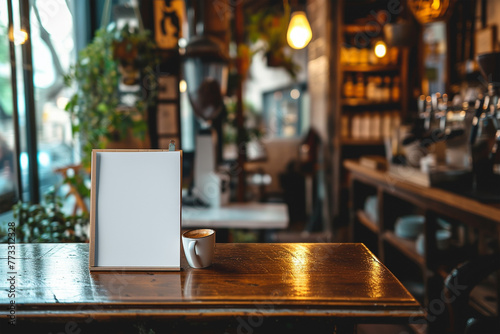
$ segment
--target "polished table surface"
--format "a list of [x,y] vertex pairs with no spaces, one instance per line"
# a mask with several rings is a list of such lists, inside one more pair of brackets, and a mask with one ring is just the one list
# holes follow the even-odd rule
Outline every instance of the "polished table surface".
[[[385,266],[362,244],[217,244],[213,266],[205,269],[191,269],[183,257],[181,261],[182,270],[177,272],[138,272],[88,273],[88,244],[16,244],[16,287],[17,321],[47,321],[52,318],[61,321],[80,321],[89,318],[105,321],[115,321],[121,319],[146,317],[151,318],[249,316],[333,317],[339,319],[351,319],[354,323],[369,322],[406,322],[410,319],[423,316],[423,312],[417,302]],[[6,264],[7,245],[3,243],[0,247],[0,256],[4,265],[0,266],[0,288],[4,291],[8,290],[7,276],[9,271]],[[0,297],[0,308],[6,310],[9,300],[5,292]]]
[[231,228],[254,229],[287,229],[289,222],[288,212],[286,204],[280,203],[232,203],[220,207],[210,208],[183,206],[182,211],[182,228],[195,228],[199,227],[212,228]]

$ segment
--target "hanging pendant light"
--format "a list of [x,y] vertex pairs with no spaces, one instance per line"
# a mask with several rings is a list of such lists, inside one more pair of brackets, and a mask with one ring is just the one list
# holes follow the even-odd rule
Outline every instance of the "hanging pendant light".
[[408,0],[408,5],[411,10],[418,21],[422,24],[443,20],[446,18],[451,11],[452,4],[454,0]]
[[385,57],[387,53],[387,47],[385,42],[381,40],[377,42],[376,42],[374,46],[374,52],[376,56],[376,57],[381,58]]
[[295,49],[301,49],[307,46],[310,41],[312,37],[312,31],[304,11],[297,11],[292,14],[288,28],[287,33],[287,41],[290,46]]

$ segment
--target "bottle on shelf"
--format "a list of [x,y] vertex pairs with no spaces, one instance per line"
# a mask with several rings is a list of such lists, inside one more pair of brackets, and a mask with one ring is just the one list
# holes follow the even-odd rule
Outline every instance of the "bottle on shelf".
[[366,94],[366,98],[369,100],[375,100],[376,90],[376,86],[375,79],[373,76],[369,76],[367,80]]
[[353,80],[351,75],[346,75],[346,80],[343,86],[343,93],[344,97],[349,98],[355,97],[354,96],[354,85]]
[[348,61],[349,61],[348,64],[353,65],[358,65],[359,63],[359,49],[355,47],[350,47],[348,50],[348,56],[349,54]]
[[400,80],[399,76],[395,76],[393,79],[391,97],[393,102],[398,102],[400,99]]
[[397,65],[398,64],[399,56],[399,49],[396,47],[391,47],[389,50],[390,63],[393,65]]
[[357,113],[352,116],[350,125],[351,135],[350,133],[352,139],[380,140],[391,136],[392,130],[400,125],[400,117],[398,111],[385,111],[383,112],[375,111]]
[[401,118],[400,113],[396,110],[395,110],[391,112],[391,127],[392,129],[397,128],[399,128],[401,124]]
[[376,65],[380,63],[380,58],[377,57],[373,49],[374,48],[371,48],[369,54],[369,64],[374,65]]
[[361,128],[361,118],[359,114],[357,114],[353,116],[351,120],[351,137],[354,139],[358,139],[360,138]]
[[359,50],[359,64],[362,65],[368,65],[369,63],[369,49],[367,48],[363,48]]
[[360,130],[359,137],[363,139],[369,139],[370,137],[370,115],[368,112],[364,112],[361,116],[360,121]]
[[357,75],[357,81],[355,89],[355,97],[361,99],[365,97],[365,86],[363,74],[359,73]]
[[344,138],[348,138],[349,136],[349,119],[348,115],[342,115],[341,120],[341,137]]
[[382,77],[380,76],[376,76],[374,79],[375,85],[375,89],[374,100],[380,102],[384,101],[383,100],[383,86]]
[[391,100],[391,80],[389,76],[385,76],[384,79],[383,89],[382,93],[383,97],[382,100],[385,102],[387,102]]
[[342,115],[341,122],[341,138],[350,138],[356,140],[362,139],[363,140],[380,140],[391,136],[392,130],[400,125],[400,116],[398,111],[392,111],[385,111],[384,112],[374,111],[357,112],[352,115]]
[[391,130],[392,124],[391,113],[388,112],[384,112],[382,118],[381,131],[382,133],[381,134],[383,138],[387,138],[391,136]]
[[371,114],[370,125],[370,137],[374,139],[380,139],[381,137],[381,117],[379,112],[375,112]]

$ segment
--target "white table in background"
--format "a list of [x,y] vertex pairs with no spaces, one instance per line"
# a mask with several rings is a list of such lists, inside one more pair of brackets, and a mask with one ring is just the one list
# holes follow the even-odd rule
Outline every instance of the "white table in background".
[[289,223],[289,219],[286,204],[278,203],[232,203],[230,204],[216,208],[207,208],[183,206],[182,211],[182,228],[230,228],[253,229],[286,229]]

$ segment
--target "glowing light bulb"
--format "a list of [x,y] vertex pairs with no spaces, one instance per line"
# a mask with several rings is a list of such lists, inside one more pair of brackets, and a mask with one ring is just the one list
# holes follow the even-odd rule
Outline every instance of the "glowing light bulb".
[[374,50],[375,54],[378,58],[382,58],[386,55],[387,51],[387,49],[386,44],[382,41],[378,41],[375,45]]
[[308,21],[305,12],[301,11],[293,12],[288,28],[287,33],[287,39],[288,43],[292,48],[297,49],[301,49],[307,46],[310,41],[312,37],[312,32]]
[[431,3],[431,8],[434,10],[439,10],[441,6],[441,4],[440,0],[433,0],[432,5]]
[[179,83],[179,91],[182,93],[186,92],[187,88],[187,84],[185,80],[181,80]]
[[28,35],[26,31],[22,30],[15,30],[15,32],[12,28],[9,33],[9,37],[11,41],[13,41],[15,45],[20,45],[24,44],[27,40],[28,39]]
[[184,38],[180,38],[178,42],[178,46],[181,48],[185,48],[186,47],[188,43],[186,39]]

